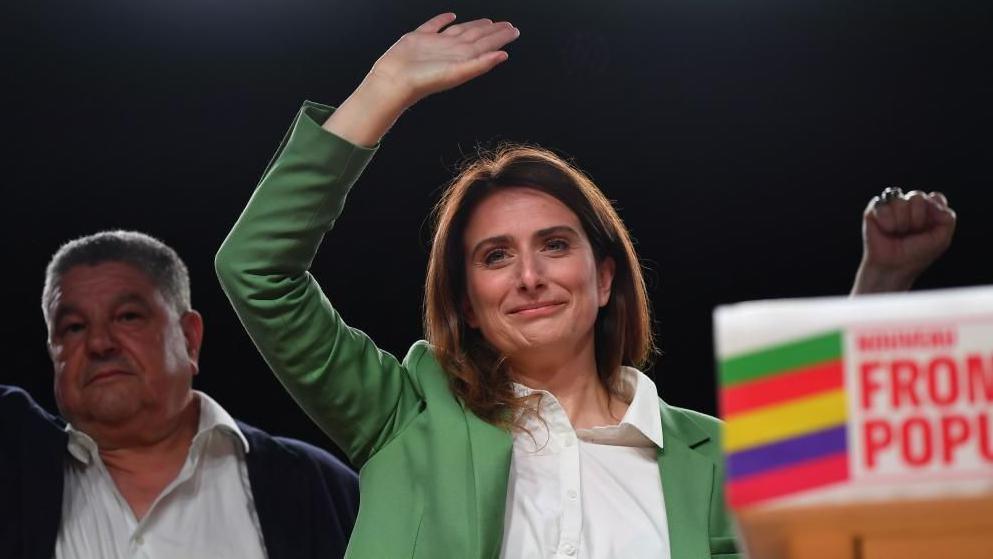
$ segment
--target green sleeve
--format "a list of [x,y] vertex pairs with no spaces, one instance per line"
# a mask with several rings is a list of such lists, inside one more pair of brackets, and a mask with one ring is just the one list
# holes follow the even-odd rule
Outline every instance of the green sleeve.
[[411,421],[424,404],[413,379],[395,357],[379,349],[367,335],[345,324],[308,270],[324,236],[340,214],[348,192],[376,150],[353,145],[321,128],[320,124],[332,112],[331,108],[308,102],[301,109],[248,204],[216,255],[215,265],[219,280],[246,330],[277,377],[304,410],[359,467]]

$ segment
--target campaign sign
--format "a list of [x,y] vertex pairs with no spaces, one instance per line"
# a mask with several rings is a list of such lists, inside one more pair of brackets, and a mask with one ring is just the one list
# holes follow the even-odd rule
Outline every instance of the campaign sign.
[[773,502],[854,502],[899,496],[933,496],[993,492],[993,288],[975,288],[907,294],[744,303],[715,310],[715,335],[718,360],[721,415],[725,422],[723,441],[727,459],[727,496],[733,508]]

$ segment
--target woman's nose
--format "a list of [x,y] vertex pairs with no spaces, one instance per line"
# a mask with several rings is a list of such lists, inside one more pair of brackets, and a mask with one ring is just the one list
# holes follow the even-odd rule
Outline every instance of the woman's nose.
[[540,258],[536,255],[530,255],[521,258],[519,261],[519,289],[526,291],[532,291],[545,286],[544,265]]

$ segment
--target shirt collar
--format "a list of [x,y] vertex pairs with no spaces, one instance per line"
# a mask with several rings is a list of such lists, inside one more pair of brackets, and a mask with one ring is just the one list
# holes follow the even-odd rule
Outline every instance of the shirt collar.
[[[600,444],[615,444],[625,446],[643,446],[649,443],[661,449],[663,445],[660,404],[656,385],[649,377],[637,369],[625,366],[620,370],[620,397],[629,404],[628,408],[620,422],[616,425],[583,429],[576,432],[580,438]],[[536,390],[515,382],[513,386],[516,395],[521,397],[533,394],[541,394],[540,414],[547,419],[549,414],[564,413],[553,394],[544,390]]]
[[628,408],[619,425],[629,425],[635,428],[659,449],[663,448],[663,441],[659,398],[656,385],[647,375],[632,367],[622,367],[621,378],[629,393],[633,392]]
[[[223,407],[203,392],[193,391],[194,397],[199,398],[200,408],[197,432],[191,444],[191,450],[197,445],[199,440],[205,439],[207,435],[215,430],[227,434],[240,441],[244,452],[248,453],[250,449],[248,441],[234,420]],[[71,424],[67,422],[65,429],[68,436],[68,451],[78,460],[84,464],[90,464],[98,454],[98,446],[94,440],[84,432],[77,429]]]
[[198,432],[194,439],[200,438],[204,434],[215,429],[228,434],[239,440],[246,455],[250,450],[249,443],[235,421],[222,406],[203,392],[194,391],[195,395],[199,397],[201,402]]

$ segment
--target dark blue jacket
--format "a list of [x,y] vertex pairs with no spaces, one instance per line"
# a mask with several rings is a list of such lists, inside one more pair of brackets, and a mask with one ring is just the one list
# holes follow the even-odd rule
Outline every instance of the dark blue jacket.
[[[269,559],[330,558],[343,556],[358,508],[358,481],[354,472],[326,451],[296,440],[273,436],[240,422],[239,426],[249,443],[250,452],[246,456],[247,469]],[[0,385],[0,558],[53,558],[62,508],[64,460],[67,456],[67,438],[62,421],[43,410],[21,389]]]

